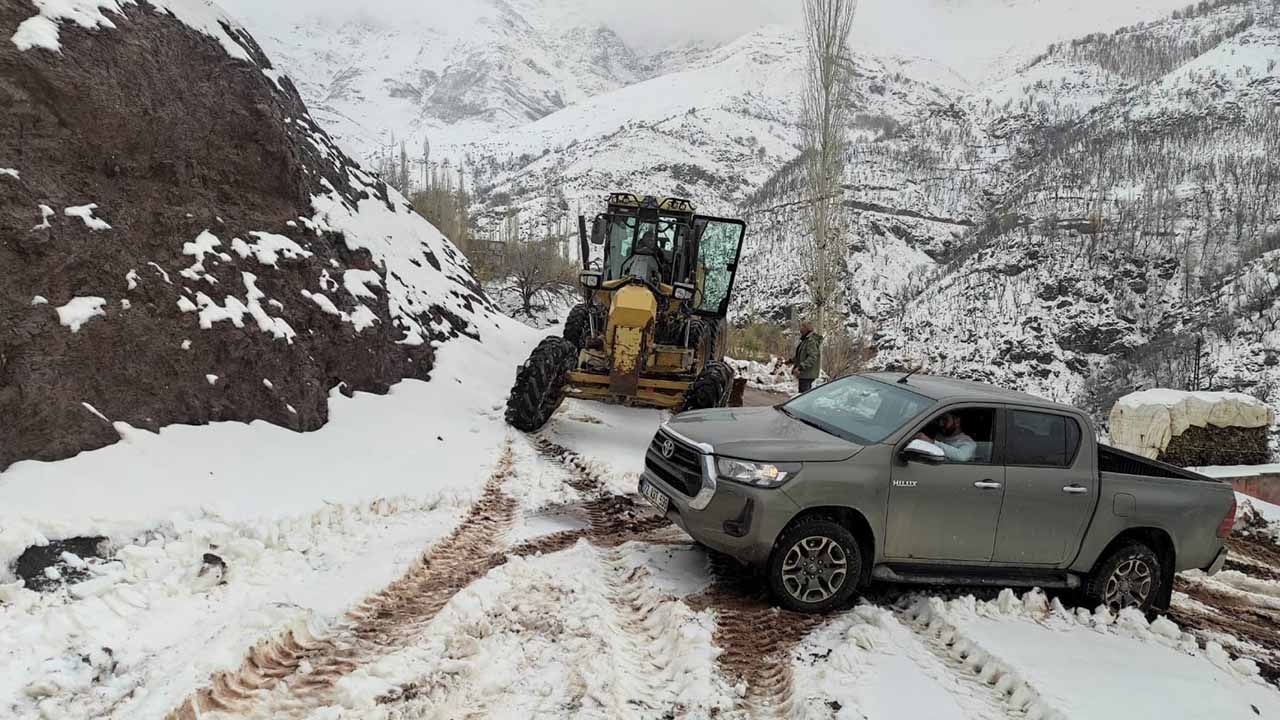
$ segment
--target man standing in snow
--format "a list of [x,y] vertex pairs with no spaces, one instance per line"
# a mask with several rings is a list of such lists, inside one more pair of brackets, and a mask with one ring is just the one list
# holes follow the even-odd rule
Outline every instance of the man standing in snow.
[[799,391],[803,393],[809,391],[820,374],[822,336],[814,332],[811,324],[807,320],[800,323],[801,336],[791,364],[798,381]]

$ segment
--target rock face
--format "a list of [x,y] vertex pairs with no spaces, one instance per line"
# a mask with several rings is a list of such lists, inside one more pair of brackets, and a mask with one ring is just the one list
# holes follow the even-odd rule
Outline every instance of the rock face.
[[55,460],[117,441],[114,421],[154,430],[168,424],[263,419],[301,431],[325,424],[329,390],[382,392],[402,378],[429,378],[434,344],[462,334],[477,335],[476,319],[493,311],[461,254],[396,195],[346,157],[313,121],[290,80],[277,74],[250,35],[200,0],[102,0],[74,18],[57,16],[58,8],[16,0],[0,5],[0,196],[0,468],[23,459]]
[[1181,466],[1234,465],[1260,464],[1267,461],[1267,431],[1275,419],[1274,410],[1254,397],[1236,393],[1185,392],[1158,389],[1133,393],[1122,398],[1110,412],[1111,443],[1119,448]]

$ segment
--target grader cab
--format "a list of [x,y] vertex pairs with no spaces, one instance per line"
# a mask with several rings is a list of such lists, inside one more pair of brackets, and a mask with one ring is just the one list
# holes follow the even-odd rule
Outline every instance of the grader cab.
[[[723,361],[727,312],[745,232],[743,221],[698,215],[688,200],[617,193],[608,196],[606,212],[595,217],[588,235],[586,217],[579,218],[584,301],[569,312],[562,337],[543,340],[519,371],[507,405],[506,420],[517,429],[532,431],[542,428],[566,396],[681,411],[725,406],[734,382],[733,372]],[[592,262],[592,245],[601,249],[600,258]]]

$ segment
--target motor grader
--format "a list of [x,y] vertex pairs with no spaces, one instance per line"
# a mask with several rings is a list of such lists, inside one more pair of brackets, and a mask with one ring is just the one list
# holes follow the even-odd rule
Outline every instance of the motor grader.
[[[593,219],[589,236],[585,216],[579,216],[579,236],[583,266],[580,276],[584,300],[570,311],[561,337],[549,337],[539,344],[518,372],[506,409],[507,423],[528,433],[542,428],[566,397],[682,411],[726,406],[734,384],[734,373],[723,361],[726,338],[726,316],[745,233],[744,221],[699,215],[690,200],[615,193],[607,197],[607,210]],[[592,245],[600,248],[599,259],[592,260]]]

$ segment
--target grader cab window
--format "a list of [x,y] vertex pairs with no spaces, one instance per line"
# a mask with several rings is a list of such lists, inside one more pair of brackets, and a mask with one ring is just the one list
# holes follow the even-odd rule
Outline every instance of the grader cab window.
[[698,217],[696,230],[700,234],[698,260],[698,274],[701,279],[702,295],[699,311],[724,316],[732,287],[746,226],[740,221]]
[[669,220],[641,221],[633,217],[612,217],[609,221],[607,279],[613,280],[629,275],[636,275],[652,281],[670,283],[676,257],[677,223]]

